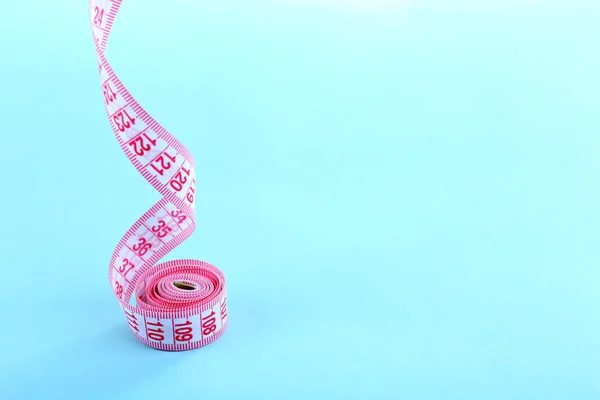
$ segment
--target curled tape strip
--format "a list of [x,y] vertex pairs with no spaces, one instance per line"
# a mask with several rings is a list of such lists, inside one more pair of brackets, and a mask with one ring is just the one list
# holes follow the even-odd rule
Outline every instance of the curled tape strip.
[[143,110],[122,84],[105,58],[106,44],[122,0],[89,0],[89,7],[92,29],[99,65],[99,72],[107,115],[118,142],[130,161],[146,180],[164,197],[139,218],[121,239],[110,260],[109,281],[122,308],[127,322],[134,335],[145,344],[157,349],[173,351],[193,349],[209,344],[221,336],[227,327],[227,309],[224,274],[216,267],[200,260],[178,260],[155,264],[165,255],[186,239],[195,229],[195,171],[194,160],[185,147]]

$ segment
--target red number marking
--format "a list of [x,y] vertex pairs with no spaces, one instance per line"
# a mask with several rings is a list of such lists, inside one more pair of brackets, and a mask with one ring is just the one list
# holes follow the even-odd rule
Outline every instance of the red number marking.
[[102,21],[104,13],[104,9],[100,9],[100,8],[96,6],[94,10],[95,15],[94,18],[93,23],[96,25],[100,26],[102,23]]
[[113,120],[117,126],[118,130],[122,132],[123,132],[130,127],[135,124],[135,118],[131,117],[127,112],[126,110],[122,110],[117,113],[113,115]]
[[186,199],[191,203],[193,203],[194,199],[195,191],[195,179],[192,179],[192,181],[190,187],[186,196]]
[[123,291],[124,289],[122,285],[117,281],[115,281],[115,291],[116,295],[120,298],[122,298]]
[[224,298],[223,303],[221,306],[220,310],[221,314],[221,319],[223,320],[226,316],[227,318],[227,309],[226,298]]
[[165,332],[159,327],[163,327],[163,324],[158,321],[155,323],[151,322],[147,322],[147,325],[153,326],[158,328],[153,328],[147,327],[147,336],[152,339],[158,341],[163,341],[165,337],[161,334]]
[[170,184],[173,189],[178,192],[182,190],[183,186],[187,181],[187,177],[183,175],[182,171],[186,173],[189,177],[190,171],[182,167],[176,174],[174,179],[170,181]]
[[146,254],[152,247],[152,244],[147,242],[146,239],[142,237],[143,238],[139,238],[139,242],[137,244],[133,245],[132,249],[137,255],[142,256]]
[[183,211],[178,210],[174,210],[169,214],[175,219],[177,219],[178,224],[182,224],[182,222],[188,217],[181,212]]
[[132,314],[125,310],[125,313],[127,321],[130,327],[136,331],[139,332],[139,329],[136,317]]
[[133,147],[134,152],[139,156],[144,156],[145,152],[151,150],[152,147],[156,145],[156,140],[149,138],[146,133],[144,133],[136,137],[131,141],[128,144]]
[[105,100],[105,104],[107,105],[111,103],[116,99],[117,95],[117,94],[112,88],[110,85],[110,81],[108,81],[102,87]]
[[126,258],[123,259],[123,263],[120,267],[119,265],[119,272],[121,272],[124,277],[132,270],[135,268],[135,265]]
[[192,330],[191,324],[193,324],[188,320],[187,319],[185,323],[177,324],[175,325],[176,329],[175,328],[176,340],[179,341],[184,342],[189,341],[193,339],[193,335],[191,334]]
[[172,231],[171,227],[166,226],[166,222],[162,220],[158,220],[158,225],[154,226],[151,228],[152,232],[156,234],[159,238],[163,238],[167,236],[168,233]]
[[202,329],[203,327],[203,333],[205,336],[210,334],[215,331],[217,327],[216,324],[216,318],[213,316],[216,314],[214,310],[211,313],[203,318]]
[[[154,163],[156,163],[160,164],[161,169],[157,168],[156,165],[152,164],[151,165],[154,170],[162,176],[163,174],[164,176],[164,171],[170,169],[172,165],[171,162],[175,162],[176,160],[176,156],[170,156],[165,150],[165,152],[154,160]],[[170,162],[166,160],[166,159],[170,160]]]

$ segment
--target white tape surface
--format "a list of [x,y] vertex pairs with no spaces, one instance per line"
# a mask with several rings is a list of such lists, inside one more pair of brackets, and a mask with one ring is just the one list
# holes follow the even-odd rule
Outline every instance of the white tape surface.
[[165,255],[186,239],[195,229],[195,167],[193,158],[181,143],[145,112],[120,81],[105,58],[105,51],[110,32],[122,0],[89,0],[90,17],[97,56],[101,84],[107,115],[117,140],[127,157],[140,173],[163,197],[130,228],[119,242],[110,261],[109,280],[133,334],[142,342],[156,349],[175,351],[201,347],[217,339],[227,328],[227,311],[224,275],[218,268],[205,262],[194,260],[178,260],[155,264]]

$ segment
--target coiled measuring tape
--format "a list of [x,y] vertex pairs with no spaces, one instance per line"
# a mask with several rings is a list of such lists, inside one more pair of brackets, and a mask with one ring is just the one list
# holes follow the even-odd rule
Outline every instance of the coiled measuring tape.
[[227,327],[227,307],[224,275],[218,268],[206,262],[188,259],[171,261],[156,264],[161,258],[185,240],[195,229],[195,169],[193,157],[181,143],[154,120],[129,93],[115,74],[105,57],[106,44],[122,0],[89,0],[90,16],[104,101],[109,121],[117,140],[127,157],[144,178],[164,197],[139,218],[118,243],[110,261],[108,276],[112,288],[123,310],[126,321],[134,335],[143,343],[157,349],[173,351],[193,349],[209,344],[221,336]]

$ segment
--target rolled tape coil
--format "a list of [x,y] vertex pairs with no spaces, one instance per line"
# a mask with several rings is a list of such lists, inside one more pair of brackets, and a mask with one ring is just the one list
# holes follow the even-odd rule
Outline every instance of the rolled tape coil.
[[119,242],[111,258],[108,275],[111,286],[124,314],[126,322],[137,339],[153,348],[171,351],[189,350],[209,344],[221,336],[226,329],[228,321],[224,275],[218,268],[206,262],[189,259],[177,260],[156,264],[160,259],[185,240],[195,229],[195,164],[192,156],[182,144],[147,113],[130,94],[116,75],[104,55],[111,29],[123,0],[89,0],[89,9],[104,102],[108,118],[117,140],[125,154],[137,170],[163,197],[136,221]]

